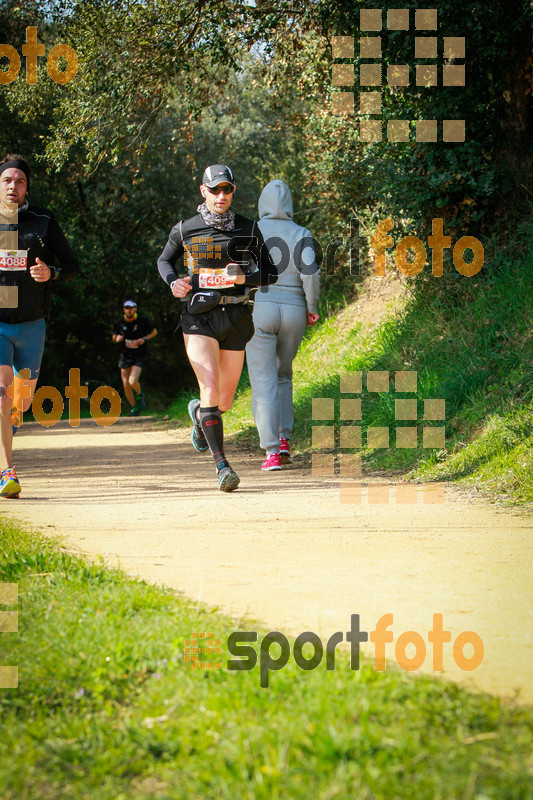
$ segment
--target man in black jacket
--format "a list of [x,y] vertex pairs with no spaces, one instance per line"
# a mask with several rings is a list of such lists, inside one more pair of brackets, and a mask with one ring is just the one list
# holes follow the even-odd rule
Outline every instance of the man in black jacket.
[[[248,294],[251,287],[266,287],[277,280],[278,274],[257,224],[230,209],[236,187],[233,172],[227,165],[216,164],[206,168],[200,188],[204,201],[197,209],[198,214],[177,224],[172,230],[167,243],[158,261],[159,274],[169,287],[174,297],[183,298],[192,290],[192,297],[181,317],[181,325],[184,335],[186,351],[199,384],[200,398],[189,402],[189,414],[193,423],[191,438],[196,451],[203,452],[209,448],[216,464],[218,488],[226,492],[236,489],[240,480],[225,458],[222,419],[221,413],[231,407],[243,364],[245,347],[255,331],[248,303]],[[184,254],[188,274],[181,279],[175,271],[176,261]],[[219,290],[214,300],[210,290]],[[205,312],[207,298],[212,306]]]
[[52,282],[75,274],[78,270],[78,263],[59,225],[50,211],[30,205],[27,197],[30,184],[30,168],[27,161],[20,155],[8,155],[0,161],[0,467],[2,471],[0,482],[0,496],[17,497],[20,491],[20,484],[12,465],[12,438],[21,420],[21,415],[31,404],[41,363],[44,344],[46,321],[50,306]]

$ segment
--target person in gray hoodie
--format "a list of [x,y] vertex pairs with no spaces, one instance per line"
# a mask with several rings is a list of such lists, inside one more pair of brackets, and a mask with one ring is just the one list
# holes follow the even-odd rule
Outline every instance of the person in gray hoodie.
[[290,189],[282,180],[276,179],[265,185],[259,200],[259,227],[279,274],[278,281],[266,291],[258,291],[255,298],[253,317],[255,334],[245,348],[252,391],[252,411],[259,434],[261,447],[266,450],[266,459],[260,468],[266,471],[280,470],[282,465],[292,461],[289,442],[294,422],[292,391],[292,364],[307,326],[314,326],[319,318],[317,311],[320,274],[316,259],[310,231],[293,222],[293,203]]

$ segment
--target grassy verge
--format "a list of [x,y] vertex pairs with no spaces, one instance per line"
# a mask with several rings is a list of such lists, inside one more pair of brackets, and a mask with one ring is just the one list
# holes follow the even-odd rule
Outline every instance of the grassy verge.
[[183,646],[192,631],[212,631],[222,639],[222,663],[227,663],[226,637],[234,629],[254,629],[250,623],[240,624],[167,591],[67,554],[55,543],[3,524],[0,552],[0,580],[19,584],[19,633],[3,634],[1,664],[19,664],[19,689],[0,690],[2,733],[0,740],[0,795],[6,800],[57,800],[61,798],[123,800],[195,798],[225,800],[368,798],[500,798],[524,800],[531,795],[533,726],[529,709],[507,706],[494,697],[466,692],[451,684],[390,669],[378,674],[368,664],[353,672],[344,656],[338,659],[335,671],[327,672],[322,664],[312,672],[300,671],[291,658],[285,670],[272,674],[270,689],[260,689],[258,667],[249,672],[195,671],[184,661]]
[[[335,425],[362,425],[363,461],[367,472],[380,471],[407,473],[416,480],[448,479],[473,483],[481,489],[496,492],[514,502],[533,502],[533,340],[531,322],[533,315],[533,251],[531,244],[533,231],[530,224],[515,232],[512,239],[503,244],[497,237],[486,245],[487,262],[481,273],[472,278],[459,277],[437,279],[430,277],[412,293],[404,306],[372,332],[364,331],[356,324],[346,327],[347,310],[309,331],[294,364],[295,429],[292,440],[301,453],[312,449],[312,398],[333,398],[335,402]],[[389,392],[368,392],[363,379],[362,421],[347,422],[340,419],[340,394],[339,374],[348,371],[388,371],[391,376]],[[259,445],[251,413],[251,394],[245,374],[236,402],[226,421],[227,432],[239,433],[246,444]],[[395,392],[394,373],[402,370],[417,371],[417,393]],[[424,399],[445,398],[446,422],[424,420]],[[395,400],[417,399],[417,422],[395,420]],[[366,446],[367,427],[388,427],[390,448],[379,449]],[[417,447],[396,448],[396,427],[418,425]],[[424,448],[422,428],[445,426],[445,447]],[[170,413],[184,418],[182,403],[175,404]],[[357,302],[351,306],[355,317]]]

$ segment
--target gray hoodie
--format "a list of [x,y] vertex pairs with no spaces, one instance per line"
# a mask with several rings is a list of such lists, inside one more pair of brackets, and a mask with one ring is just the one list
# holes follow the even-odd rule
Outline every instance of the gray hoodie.
[[[269,286],[267,292],[257,292],[255,302],[276,302],[307,307],[308,313],[316,313],[319,294],[320,271],[316,261],[310,231],[293,222],[293,203],[289,187],[282,180],[276,179],[267,184],[262,191],[259,201],[259,227],[275,263],[279,270],[279,276],[276,284]],[[288,246],[288,251],[281,243],[276,247],[275,239],[280,239]],[[309,237],[309,244],[302,248],[301,240]]]

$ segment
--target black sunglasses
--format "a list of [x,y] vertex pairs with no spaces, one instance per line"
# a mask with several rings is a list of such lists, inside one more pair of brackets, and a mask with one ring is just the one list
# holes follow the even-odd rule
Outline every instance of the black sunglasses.
[[211,194],[216,195],[220,194],[221,190],[226,195],[232,194],[235,188],[233,185],[229,184],[224,186],[220,185],[214,187],[210,187],[206,186],[207,189]]

